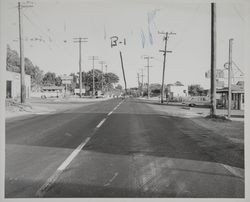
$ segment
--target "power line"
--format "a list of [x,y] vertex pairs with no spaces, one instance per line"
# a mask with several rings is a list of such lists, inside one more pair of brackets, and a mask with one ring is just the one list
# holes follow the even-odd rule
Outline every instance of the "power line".
[[[48,29],[49,31],[48,35],[47,32],[45,35],[48,37],[49,41],[50,42],[54,44],[57,48],[64,51],[65,53],[66,56],[67,54],[67,57],[71,56],[73,60],[74,59],[75,59],[71,52],[66,51],[65,48],[60,45],[56,42],[55,38],[57,38],[51,30],[47,25],[44,24],[46,23],[41,23],[41,21],[40,21],[38,16],[32,9],[31,13],[32,12],[34,17],[39,21],[39,24],[43,25],[43,26],[48,33]],[[41,31],[41,26],[35,25],[40,28]],[[44,31],[41,32],[45,33]]]

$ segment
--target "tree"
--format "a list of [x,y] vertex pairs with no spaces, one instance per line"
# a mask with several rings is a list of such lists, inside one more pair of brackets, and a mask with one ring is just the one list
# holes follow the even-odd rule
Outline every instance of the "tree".
[[122,90],[123,88],[119,83],[115,88],[115,89]]
[[48,86],[50,86],[55,85],[56,81],[56,77],[55,73],[49,72],[47,72],[44,76],[42,81],[43,85]]
[[[109,90],[114,89],[114,87],[113,85],[119,81],[119,77],[115,74],[110,72],[106,74],[103,74],[103,78],[102,75],[102,71],[95,69],[94,72],[95,90],[101,90],[102,86],[102,82],[103,84],[103,86],[107,88]],[[93,90],[93,71],[91,70],[85,74],[83,74],[83,78],[84,84],[90,87],[90,90]]]
[[204,95],[204,90],[199,84],[196,84],[188,86],[188,91],[189,95],[194,96],[199,96]]
[[57,86],[61,86],[62,84],[62,80],[60,76],[56,76],[58,77],[55,77],[55,85]]
[[[33,65],[32,61],[28,58],[26,58],[24,59],[25,65],[25,73],[31,76],[31,86],[32,90],[39,88],[42,84],[43,72],[38,66]],[[9,71],[20,73],[20,58],[17,52],[17,51],[11,49],[9,45],[7,45],[7,56],[6,60],[7,64],[6,69]]]
[[11,49],[9,45],[7,45],[7,56],[6,61],[7,67],[6,67],[8,71],[16,72],[20,73],[20,59],[18,54],[17,51]]

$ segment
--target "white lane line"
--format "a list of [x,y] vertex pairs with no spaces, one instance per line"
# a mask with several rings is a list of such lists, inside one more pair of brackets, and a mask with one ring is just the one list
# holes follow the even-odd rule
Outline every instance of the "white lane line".
[[71,162],[78,154],[87,143],[89,142],[90,138],[89,136],[88,138],[84,139],[86,140],[82,142],[68,157],[57,169],[54,174],[51,175],[48,179],[41,187],[36,193],[36,196],[41,197],[43,197],[46,192],[50,189],[53,184],[57,179],[60,175],[67,167]]
[[244,172],[241,172],[240,169],[234,168],[230,166],[224,164],[220,164],[231,173],[236,176],[241,178],[244,179]]
[[[41,197],[43,197],[47,191],[51,188],[54,183],[58,178],[60,175],[67,167],[72,161],[79,153],[85,145],[89,142],[90,138],[91,137],[88,137],[79,145],[57,169],[47,180],[36,193],[36,196]],[[105,122],[107,118],[105,118],[96,126],[96,130],[97,129]],[[110,112],[109,112],[108,116],[112,114],[119,106],[123,101],[122,101]],[[116,173],[115,175],[114,179],[116,177]],[[112,180],[111,183],[113,180],[112,178]]]
[[107,114],[107,116],[109,116],[121,105],[123,101],[121,101],[114,109]]
[[100,127],[106,120],[106,118],[104,118],[96,127],[96,128],[100,128]]
[[108,182],[103,185],[105,186],[109,186],[112,182],[118,175],[118,172],[116,172]]
[[109,112],[107,116],[110,116],[113,112],[113,110]]

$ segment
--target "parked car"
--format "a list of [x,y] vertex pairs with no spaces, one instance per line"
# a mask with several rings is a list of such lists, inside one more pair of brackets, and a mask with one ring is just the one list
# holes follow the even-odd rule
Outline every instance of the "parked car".
[[208,107],[210,106],[210,102],[209,97],[205,96],[192,96],[194,97],[190,97],[190,98],[185,100],[183,103],[184,104],[191,107],[200,106],[204,106]]

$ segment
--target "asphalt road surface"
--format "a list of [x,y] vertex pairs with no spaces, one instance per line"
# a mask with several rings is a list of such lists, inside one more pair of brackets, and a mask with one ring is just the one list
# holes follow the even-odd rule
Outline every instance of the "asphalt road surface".
[[[25,119],[6,122],[5,194],[5,198],[54,197],[175,197],[227,197],[244,197],[244,162],[232,153],[220,151],[206,145],[211,139],[211,131],[198,127],[187,118],[175,117],[157,111],[147,103],[132,98],[130,99],[113,99],[91,104],[84,104],[80,107],[55,114],[45,115],[39,115]],[[213,140],[224,142],[220,137],[213,136]],[[195,136],[204,138],[196,140]],[[227,143],[227,147],[233,146]]]

